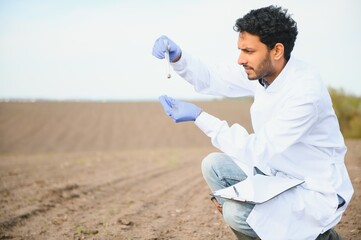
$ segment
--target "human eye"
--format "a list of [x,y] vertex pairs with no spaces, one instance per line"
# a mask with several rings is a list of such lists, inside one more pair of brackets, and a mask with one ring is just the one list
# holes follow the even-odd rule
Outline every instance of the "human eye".
[[243,49],[243,53],[244,52],[248,54],[252,54],[254,51],[251,49]]

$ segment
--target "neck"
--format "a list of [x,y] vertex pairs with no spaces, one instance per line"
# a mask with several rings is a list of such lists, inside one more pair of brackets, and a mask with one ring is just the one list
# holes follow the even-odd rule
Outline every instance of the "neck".
[[277,60],[273,63],[274,65],[273,73],[268,76],[263,79],[270,85],[278,76],[282,71],[285,66],[286,66],[287,62],[284,57],[283,59]]

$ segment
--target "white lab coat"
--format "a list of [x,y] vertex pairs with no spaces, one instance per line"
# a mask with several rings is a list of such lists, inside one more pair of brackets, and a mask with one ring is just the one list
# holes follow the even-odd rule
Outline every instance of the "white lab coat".
[[[254,96],[254,102],[251,108],[251,116],[254,133],[248,133],[245,128],[237,124],[232,126],[203,111],[194,123],[210,138],[213,145],[231,157],[246,173],[251,174],[255,166],[268,175],[273,175],[281,177],[303,179],[305,183],[284,193],[262,204],[256,205],[248,217],[247,221],[261,239],[269,240],[313,239],[338,223],[350,200],[353,193],[353,188],[343,161],[346,149],[343,139],[327,88],[321,80],[319,75],[309,66],[295,59],[291,58],[283,70],[266,90],[257,80],[249,81],[243,67],[237,66],[221,66],[217,68],[208,68],[197,59],[184,52],[182,58],[176,63],[172,64],[175,71],[182,77],[194,86],[196,91],[212,95],[232,97]],[[338,202],[337,193],[347,202],[337,210]]]

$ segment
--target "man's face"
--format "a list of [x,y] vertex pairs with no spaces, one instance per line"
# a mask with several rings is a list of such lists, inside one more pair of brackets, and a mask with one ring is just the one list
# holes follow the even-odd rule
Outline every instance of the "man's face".
[[257,80],[262,78],[270,83],[275,79],[275,71],[274,67],[272,63],[271,54],[271,50],[269,50],[265,44],[261,42],[258,36],[245,32],[239,32],[238,47],[240,51],[238,60],[238,64],[243,66],[248,76],[248,80]]

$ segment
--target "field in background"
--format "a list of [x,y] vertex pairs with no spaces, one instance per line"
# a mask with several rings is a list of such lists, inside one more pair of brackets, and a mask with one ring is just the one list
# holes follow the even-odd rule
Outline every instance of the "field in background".
[[[209,191],[202,178],[200,171],[200,163],[203,157],[215,150],[207,138],[191,123],[174,124],[164,113],[159,103],[96,103],[40,102],[37,103],[0,103],[0,239],[164,239],[232,239],[233,235],[209,200]],[[361,207],[360,203],[361,171],[361,140],[347,140],[348,151],[346,162],[355,190],[355,194],[349,208],[337,228],[345,239],[359,239],[361,232]],[[196,103],[206,111],[231,123],[239,122],[251,131],[249,112],[250,102],[243,100],[224,100],[218,101]]]
[[343,90],[337,90],[331,88],[330,93],[335,111],[339,121],[341,130],[343,134],[346,138],[361,138],[361,97],[356,96],[345,93]]

